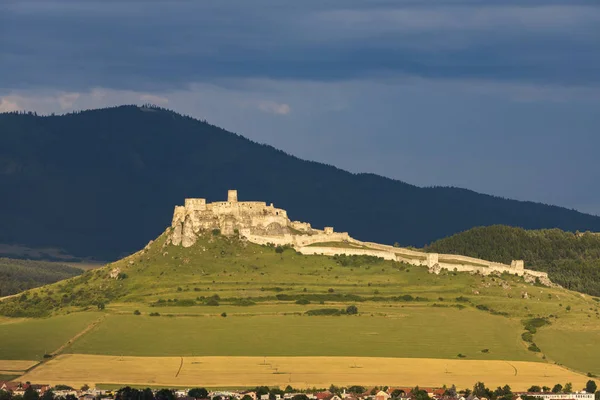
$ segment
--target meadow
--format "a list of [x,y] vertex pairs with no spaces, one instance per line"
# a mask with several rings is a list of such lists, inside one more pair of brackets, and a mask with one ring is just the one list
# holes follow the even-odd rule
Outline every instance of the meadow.
[[[596,346],[600,324],[599,302],[588,296],[566,290],[529,284],[514,275],[484,276],[444,271],[441,275],[428,274],[427,269],[370,257],[332,257],[299,255],[294,250],[249,244],[240,240],[208,235],[189,248],[167,246],[164,233],[148,248],[109,265],[0,303],[0,313],[18,314],[32,309],[49,317],[38,319],[0,317],[0,360],[42,360],[44,354],[60,349],[59,355],[29,372],[27,377],[51,380],[61,370],[76,383],[100,373],[103,383],[136,383],[145,376],[158,383],[178,384],[172,372],[161,370],[165,363],[192,357],[220,357],[218,363],[240,363],[248,357],[280,357],[289,375],[250,369],[253,385],[272,380],[289,379],[290,370],[296,382],[329,384],[354,379],[370,370],[321,373],[310,376],[288,363],[314,357],[348,366],[347,358],[381,360],[380,378],[404,384],[438,385],[469,380],[468,372],[476,372],[490,382],[526,384],[563,383],[584,377],[554,366],[555,361],[582,373],[600,373],[594,361],[600,359],[600,346]],[[529,351],[530,344],[522,339],[527,321],[538,318],[547,325],[536,329],[531,338],[542,351]],[[130,360],[144,364],[135,375],[124,373],[120,381],[115,382],[110,371]],[[310,316],[305,313],[321,309],[345,310],[350,304],[359,308],[356,315]],[[410,366],[422,359],[435,359],[435,368],[416,370],[421,375],[412,375]],[[239,383],[201,376],[217,386],[243,386],[245,375],[240,373]],[[511,364],[534,361],[531,368],[523,366],[515,376]],[[88,368],[66,374],[71,366],[89,362]],[[376,378],[375,372],[351,383],[364,384]],[[181,378],[203,364],[194,364],[180,373]],[[443,373],[441,364],[460,366]],[[108,275],[117,268],[120,275],[115,279]]]
[[[14,364],[7,360],[41,360],[45,354],[51,353],[66,343],[74,336],[99,317],[99,313],[89,312],[87,313],[74,313],[67,315],[59,315],[51,318],[35,319],[18,319],[12,320],[8,319],[0,320],[0,361],[0,370],[19,370],[22,361],[18,361]],[[11,365],[18,365],[12,368]]]
[[517,323],[503,317],[490,315],[468,309],[462,310],[425,307],[398,307],[384,309],[385,313],[333,317],[297,315],[238,315],[235,311],[248,312],[250,307],[223,307],[228,316],[183,317],[112,315],[94,331],[74,343],[67,351],[73,353],[143,356],[344,356],[457,358],[460,353],[471,359],[537,360],[536,356],[521,344]]

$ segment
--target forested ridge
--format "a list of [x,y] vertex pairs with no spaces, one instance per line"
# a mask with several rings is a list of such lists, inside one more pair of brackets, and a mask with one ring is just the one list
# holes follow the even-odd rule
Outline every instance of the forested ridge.
[[183,202],[185,197],[203,197],[210,201],[224,200],[228,189],[239,189],[240,200],[267,201],[287,210],[292,219],[310,222],[314,227],[334,226],[337,231],[346,231],[358,239],[389,244],[396,242],[404,246],[420,246],[475,226],[502,224],[532,229],[547,228],[600,231],[600,218],[560,207],[490,196],[463,189],[447,187],[420,187],[372,174],[354,174],[329,165],[299,159],[267,145],[259,144],[205,122],[155,107],[123,106],[56,116],[38,116],[33,113],[0,113],[0,243],[55,248],[78,257],[92,257],[99,260],[113,260],[138,250],[161,233],[170,223],[174,206]]
[[425,248],[427,251],[443,253],[458,254],[509,264],[511,260],[524,259],[526,268],[548,272],[550,279],[566,288],[596,296],[600,296],[600,234],[588,232],[583,233],[575,232],[568,232],[557,229],[529,230],[500,225],[484,227],[477,227],[434,242]]
[[15,294],[25,290],[41,286],[79,275],[83,272],[81,269],[62,264],[40,261],[10,259],[8,258],[0,258],[0,297]]

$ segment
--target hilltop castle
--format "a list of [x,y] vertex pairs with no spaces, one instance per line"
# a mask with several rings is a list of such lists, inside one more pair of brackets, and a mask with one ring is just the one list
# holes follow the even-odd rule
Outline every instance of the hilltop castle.
[[[340,254],[353,255],[367,255],[428,267],[430,272],[438,274],[443,270],[477,273],[485,275],[507,273],[523,276],[528,281],[538,281],[549,286],[553,285],[546,273],[525,269],[523,260],[513,260],[510,265],[457,255],[428,253],[375,243],[359,241],[350,237],[347,232],[335,232],[333,227],[326,227],[322,230],[312,228],[309,223],[289,220],[286,210],[277,208],[264,202],[250,201],[238,201],[237,190],[229,190],[227,201],[209,203],[203,198],[185,199],[184,205],[175,207],[172,222],[172,229],[169,238],[172,245],[189,247],[194,245],[199,234],[219,230],[221,234],[228,236],[237,235],[257,244],[290,245],[303,254],[319,254],[332,256]],[[331,242],[337,242],[335,247]]]

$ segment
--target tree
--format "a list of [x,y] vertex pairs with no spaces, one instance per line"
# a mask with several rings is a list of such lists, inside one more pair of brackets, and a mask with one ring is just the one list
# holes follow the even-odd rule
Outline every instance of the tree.
[[23,396],[23,400],[37,400],[39,399],[39,395],[37,391],[30,385],[29,385],[25,391]]
[[294,396],[293,395],[292,400],[309,400],[307,395],[303,394],[298,394]]
[[141,400],[154,400],[154,395],[153,391],[149,388],[145,388],[141,393]]
[[253,398],[249,395],[247,394],[243,396],[241,400],[253,400]]
[[542,386],[542,391],[545,392],[549,392],[551,391],[550,387],[546,386]]
[[82,386],[81,386],[80,390],[86,392],[84,391],[88,391],[90,389],[89,385],[85,384]]
[[285,393],[284,391],[278,388],[272,388],[269,393],[269,399],[271,400],[275,400],[276,396],[277,395],[278,395],[282,398]]
[[416,387],[415,387],[411,393],[411,399],[414,400],[430,400],[428,393],[424,390],[421,390],[418,386]]
[[158,400],[175,400],[175,395],[173,391],[168,389],[160,389],[162,390],[157,391],[155,395],[155,399]]
[[473,394],[478,397],[488,397],[487,394],[488,394],[488,390],[484,383],[482,382],[477,382],[474,386],[473,390]]
[[552,388],[552,392],[555,393],[561,393],[563,389],[563,386],[561,384],[557,384]]
[[51,390],[47,390],[41,397],[41,400],[54,400],[55,398],[53,391],[50,389]]
[[391,394],[391,397],[395,399],[404,396],[406,394],[404,390],[399,389],[395,389]]
[[351,305],[346,308],[346,314],[353,315],[358,313],[358,309],[355,305]]
[[456,397],[457,393],[457,390],[455,385],[453,384],[451,387],[446,389],[444,393],[444,396]]
[[538,393],[542,391],[540,386],[534,385],[535,386],[531,386],[528,390],[528,392]]
[[352,386],[351,386],[346,390],[350,393],[357,394],[361,394],[365,392],[366,390],[366,388],[362,386],[356,385]]
[[2,390],[0,390],[0,400],[11,400],[11,394],[9,392]]
[[595,381],[591,380],[589,380],[586,385],[585,390],[588,393],[596,393],[597,387]]
[[572,393],[573,389],[572,387],[572,383],[571,382],[567,382],[569,383],[566,383],[563,389],[563,392],[566,393]]
[[197,399],[201,399],[208,398],[208,391],[204,388],[194,388],[190,390],[189,389],[188,396]]
[[105,304],[103,302],[99,302],[97,305],[98,310],[104,310],[105,308]]
[[139,390],[127,386],[118,390],[115,395],[115,400],[138,400],[139,396]]

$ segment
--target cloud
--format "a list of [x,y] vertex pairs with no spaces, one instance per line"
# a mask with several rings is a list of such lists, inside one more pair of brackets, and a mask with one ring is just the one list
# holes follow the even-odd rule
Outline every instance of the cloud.
[[57,100],[62,110],[66,110],[72,108],[74,104],[80,96],[80,94],[78,93],[65,93],[57,96]]
[[530,0],[527,5],[509,0],[501,3],[462,0],[421,2],[376,0],[367,3],[354,0],[317,2],[283,3],[272,0],[203,2],[144,2],[143,12],[139,1],[117,2],[56,0],[45,2],[5,2],[0,4],[0,35],[2,39],[3,69],[12,72],[0,74],[0,89],[50,88],[70,92],[87,91],[95,87],[142,92],[154,92],[184,89],[195,83],[219,84],[232,79],[263,79],[319,81],[324,82],[406,76],[436,79],[482,79],[501,82],[576,85],[600,85],[600,53],[596,51],[600,32],[600,7],[596,1]]
[[19,111],[23,109],[18,105],[19,104],[15,101],[8,98],[0,98],[0,112],[8,112]]
[[264,112],[281,115],[286,115],[290,113],[291,109],[289,105],[284,103],[279,103],[268,101],[263,101],[258,104],[258,109]]
[[161,96],[150,94],[144,94],[140,96],[140,101],[151,103],[157,105],[165,105],[169,102],[168,98]]

